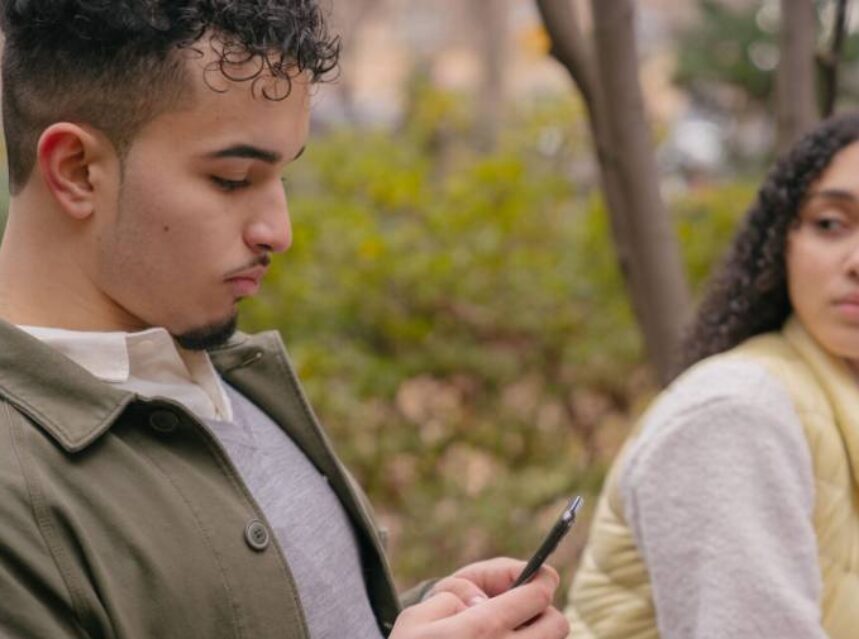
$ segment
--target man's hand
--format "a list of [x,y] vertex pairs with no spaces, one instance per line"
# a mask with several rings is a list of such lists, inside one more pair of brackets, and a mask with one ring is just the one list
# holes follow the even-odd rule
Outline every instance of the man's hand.
[[525,562],[509,559],[499,558],[469,565],[437,583],[424,601],[403,611],[392,631],[391,639],[446,639],[454,637],[458,639],[563,639],[569,632],[568,623],[561,613],[551,605],[559,580],[558,574],[551,568],[545,567],[528,583],[512,590],[508,590],[524,566]]

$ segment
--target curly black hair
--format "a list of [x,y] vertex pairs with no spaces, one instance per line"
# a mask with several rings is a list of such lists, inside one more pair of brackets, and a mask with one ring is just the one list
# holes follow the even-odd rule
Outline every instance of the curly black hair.
[[735,237],[724,261],[709,284],[682,346],[682,369],[708,356],[728,350],[752,336],[781,328],[792,311],[788,293],[785,257],[788,235],[795,222],[810,187],[820,176],[838,152],[859,138],[859,113],[851,113],[826,120],[800,140],[789,152],[779,159],[766,178]]
[[[316,83],[336,68],[341,41],[328,33],[323,13],[316,0],[1,0],[0,26],[5,36],[2,73],[4,130],[6,135],[10,183],[13,193],[25,185],[35,163],[37,141],[43,129],[60,120],[85,122],[106,133],[122,156],[139,128],[183,99],[188,82],[178,50],[191,49],[208,33],[217,39],[220,60],[214,64],[231,80],[255,82],[270,75],[288,80],[303,72]],[[230,74],[237,64],[258,61],[253,73],[239,77]],[[279,99],[286,95],[273,96],[262,90],[266,98]]]

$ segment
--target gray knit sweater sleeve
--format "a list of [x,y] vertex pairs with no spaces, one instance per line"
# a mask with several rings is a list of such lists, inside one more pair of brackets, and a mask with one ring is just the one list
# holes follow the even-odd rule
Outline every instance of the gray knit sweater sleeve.
[[641,435],[628,450],[620,480],[625,513],[650,574],[660,636],[664,639],[709,639],[778,637],[782,639],[825,639],[820,620],[821,579],[812,519],[814,488],[811,458],[801,425],[782,384],[760,366],[750,361],[716,360],[691,372],[665,392],[646,415]]

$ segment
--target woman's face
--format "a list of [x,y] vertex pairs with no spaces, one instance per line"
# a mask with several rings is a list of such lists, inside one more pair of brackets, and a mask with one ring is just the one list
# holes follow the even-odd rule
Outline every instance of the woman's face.
[[855,142],[838,152],[822,175],[810,188],[795,225],[788,235],[786,255],[787,278],[790,301],[798,318],[813,337],[827,350],[854,363],[859,362],[859,142]]

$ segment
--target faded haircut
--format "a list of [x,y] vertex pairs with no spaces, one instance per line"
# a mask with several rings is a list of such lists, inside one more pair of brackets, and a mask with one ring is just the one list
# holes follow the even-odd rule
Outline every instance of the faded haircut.
[[[0,26],[5,36],[2,67],[3,126],[6,139],[10,187],[13,194],[24,188],[35,166],[39,136],[53,123],[64,121],[90,125],[107,135],[122,159],[139,130],[157,116],[176,107],[191,90],[181,49],[193,49],[207,33],[219,40],[217,70],[230,79],[255,83],[267,75],[288,79],[305,72],[316,83],[336,67],[340,47],[338,38],[329,36],[322,11],[314,0],[1,0]],[[257,61],[256,73],[234,77],[229,73],[236,65]],[[286,96],[272,96],[261,90],[266,99],[279,99]]]

